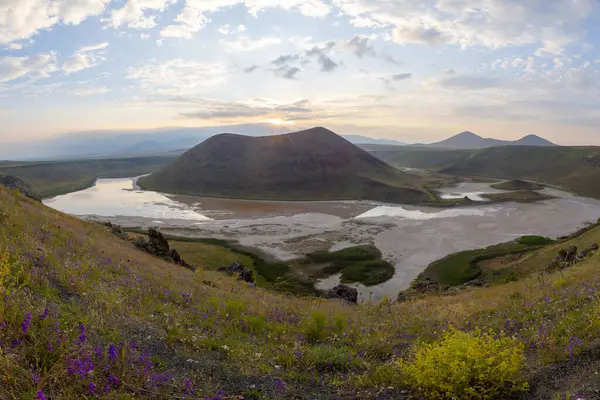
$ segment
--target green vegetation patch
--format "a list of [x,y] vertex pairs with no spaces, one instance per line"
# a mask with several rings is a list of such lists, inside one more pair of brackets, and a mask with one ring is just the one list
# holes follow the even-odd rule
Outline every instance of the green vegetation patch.
[[530,246],[540,246],[555,243],[555,241],[549,238],[541,236],[532,235],[528,235],[526,236],[522,236],[518,241],[519,244]]
[[517,179],[503,182],[492,185],[492,187],[497,189],[504,190],[515,191],[526,190],[533,191],[540,190],[544,188],[544,186],[538,184],[533,182],[524,181],[522,180]]
[[424,278],[430,278],[441,284],[454,286],[463,284],[477,278],[481,275],[482,271],[478,264],[479,262],[513,253],[518,253],[533,250],[541,246],[528,245],[515,242],[511,242],[480,249],[464,251],[452,254],[429,265],[421,275]]
[[307,255],[307,260],[317,263],[322,263],[327,264],[320,272],[321,276],[326,276],[341,272],[341,281],[345,283],[352,283],[359,282],[366,286],[370,286],[382,283],[388,280],[394,275],[395,269],[389,262],[382,260],[380,251],[375,246],[356,246],[333,252],[320,251],[311,253]]
[[495,202],[508,202],[513,201],[521,203],[531,203],[546,200],[550,200],[556,197],[542,193],[534,191],[526,190],[519,190],[515,191],[500,193],[484,194],[483,197]]

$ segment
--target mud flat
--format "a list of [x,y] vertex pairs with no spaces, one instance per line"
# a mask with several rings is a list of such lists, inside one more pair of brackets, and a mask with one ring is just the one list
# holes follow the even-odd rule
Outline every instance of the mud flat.
[[[393,278],[382,284],[368,287],[356,284],[363,299],[379,300],[385,296],[393,297],[402,290],[431,262],[458,251],[479,248],[511,240],[529,234],[555,237],[569,233],[600,217],[600,201],[576,196],[559,190],[548,188],[540,191],[556,198],[532,204],[516,203],[489,204],[483,201],[473,206],[450,209],[376,204],[365,202],[260,202],[219,199],[185,198],[132,189],[132,180],[99,180],[94,188],[47,200],[46,204],[59,210],[93,220],[108,220],[129,227],[158,226],[172,234],[193,237],[211,237],[237,240],[243,245],[257,248],[275,258],[289,260],[315,250],[338,249],[354,245],[374,244],[396,268]],[[455,196],[497,192],[486,183],[470,183],[465,185],[442,190]],[[318,282],[317,287],[326,289],[338,283],[340,277],[335,275]]]

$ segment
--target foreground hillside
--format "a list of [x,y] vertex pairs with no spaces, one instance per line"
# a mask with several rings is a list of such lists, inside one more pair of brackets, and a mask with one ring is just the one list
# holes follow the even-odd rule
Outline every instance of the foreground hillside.
[[392,165],[406,167],[430,169],[443,173],[454,175],[492,177],[506,179],[527,179],[560,186],[589,197],[600,198],[600,186],[593,184],[600,180],[600,147],[541,147],[517,146],[515,147],[495,147],[479,150],[446,150],[419,148],[389,148],[384,147],[370,148],[371,153]]
[[144,188],[163,192],[219,197],[259,199],[301,200],[346,199],[368,199],[400,203],[420,203],[432,200],[425,190],[420,189],[421,178],[397,170],[327,129],[315,128],[309,130],[288,134],[263,137],[253,137],[230,134],[222,134],[211,138],[185,153],[175,161],[147,177],[140,179],[139,184]]
[[256,398],[278,399],[427,398],[515,398],[537,399],[582,397],[593,398],[600,386],[594,373],[600,366],[599,260],[597,255],[562,272],[548,273],[542,283],[533,278],[492,287],[467,289],[453,296],[431,296],[410,302],[352,306],[333,300],[292,297],[265,291],[200,268],[195,272],[143,253],[102,226],[63,215],[21,195],[0,187],[0,398],[39,399],[80,398],[126,399],[149,398],[209,399]]

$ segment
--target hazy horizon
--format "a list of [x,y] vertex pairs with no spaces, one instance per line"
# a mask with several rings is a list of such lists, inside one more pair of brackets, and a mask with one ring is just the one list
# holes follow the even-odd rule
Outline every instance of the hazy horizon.
[[593,23],[600,17],[600,5],[594,0],[519,1],[515,0],[392,0],[65,0],[55,4],[46,0],[0,1],[0,21],[0,144],[46,139],[69,132],[156,129],[164,127],[194,127],[266,123],[295,130],[322,125],[340,134],[358,135],[416,143],[433,143],[466,130],[488,137],[512,141],[532,133],[564,145],[600,144],[597,132],[600,82],[600,54],[595,44],[599,34]]

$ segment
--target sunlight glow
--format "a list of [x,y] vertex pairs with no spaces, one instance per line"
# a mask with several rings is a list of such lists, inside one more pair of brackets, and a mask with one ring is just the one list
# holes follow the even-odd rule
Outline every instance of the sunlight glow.
[[268,119],[267,122],[271,124],[279,126],[286,125],[291,125],[294,123],[291,121],[287,121],[280,119],[274,118],[276,119]]

